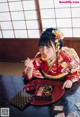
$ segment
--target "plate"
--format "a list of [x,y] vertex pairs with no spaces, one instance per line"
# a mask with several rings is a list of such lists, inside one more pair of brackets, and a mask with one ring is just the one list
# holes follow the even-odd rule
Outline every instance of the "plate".
[[[34,80],[28,83],[24,88],[26,91],[29,91],[29,93],[33,94],[33,97],[31,101],[30,100],[30,104],[35,105],[47,105],[55,102],[61,98],[64,94],[65,90],[63,88],[62,90],[63,82],[59,81],[49,80],[51,79],[47,80],[41,79],[37,79],[35,80]],[[52,100],[51,101],[43,100],[39,100],[34,98],[35,92],[37,87],[41,85],[45,85],[44,84],[50,85],[55,88],[54,89],[54,90],[52,94]]]

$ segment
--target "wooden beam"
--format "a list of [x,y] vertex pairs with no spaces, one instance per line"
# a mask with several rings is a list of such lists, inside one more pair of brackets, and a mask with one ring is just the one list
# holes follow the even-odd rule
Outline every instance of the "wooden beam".
[[42,22],[41,13],[40,9],[39,0],[35,0],[37,10],[37,14],[39,22],[40,31],[40,35],[41,34],[43,30],[42,26]]

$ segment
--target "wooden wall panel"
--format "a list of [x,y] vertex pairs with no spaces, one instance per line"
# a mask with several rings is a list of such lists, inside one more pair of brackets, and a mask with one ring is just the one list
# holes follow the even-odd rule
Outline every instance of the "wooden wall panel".
[[9,61],[13,62],[11,61],[16,62],[18,61],[19,62],[26,59],[28,57],[33,58],[36,53],[38,49],[38,39],[33,40],[35,39],[5,39],[1,40],[0,38],[0,61]]
[[[38,45],[39,39],[0,39],[0,60],[1,62],[5,61],[14,62],[21,62],[21,61],[26,59],[28,57],[33,58],[38,50]],[[70,47],[74,48],[77,52],[80,58],[80,38],[65,38],[64,43],[64,45]]]

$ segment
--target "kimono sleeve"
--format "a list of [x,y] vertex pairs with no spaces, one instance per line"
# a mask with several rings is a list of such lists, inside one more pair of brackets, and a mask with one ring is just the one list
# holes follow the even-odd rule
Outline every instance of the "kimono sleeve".
[[31,76],[38,78],[43,78],[42,73],[41,75],[39,68],[40,70],[41,60],[40,61],[41,56],[39,52],[38,52],[35,57],[33,63],[34,67],[33,71],[33,75]]
[[79,81],[80,79],[80,61],[78,55],[74,49],[72,48],[67,48],[67,51],[66,52],[69,59],[69,61],[68,61],[70,65],[70,73],[67,77],[67,79],[72,81],[73,82]]
[[40,60],[41,56],[39,52],[38,52],[35,57],[33,61],[34,69],[39,69],[40,67],[41,60],[40,62]]

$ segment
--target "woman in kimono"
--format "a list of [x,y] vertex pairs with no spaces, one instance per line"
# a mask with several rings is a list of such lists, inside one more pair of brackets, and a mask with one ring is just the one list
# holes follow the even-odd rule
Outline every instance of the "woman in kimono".
[[39,41],[39,51],[34,58],[34,59],[27,58],[24,63],[25,67],[24,72],[23,70],[23,75],[26,79],[30,80],[34,78],[34,77],[37,78],[42,78],[55,79],[56,81],[60,79],[64,79],[63,88],[71,88],[73,83],[79,81],[80,77],[80,67],[79,58],[77,54],[73,48],[63,47],[63,42],[64,36],[62,32],[61,32],[57,29],[51,28],[49,28],[45,30],[42,34]]

